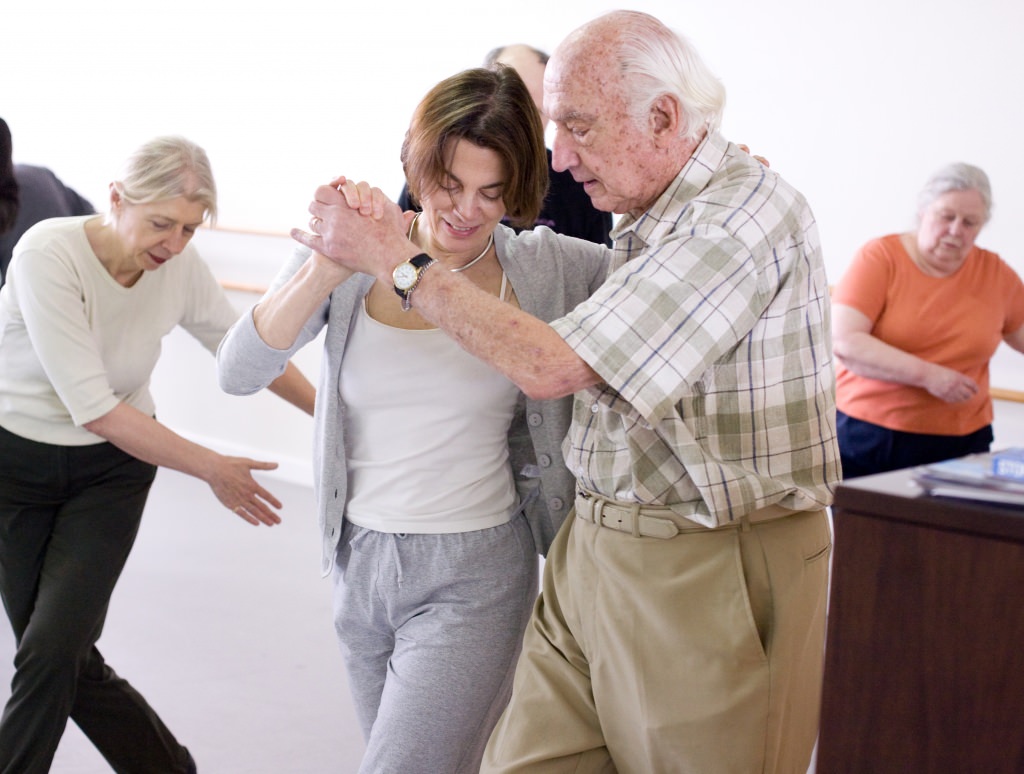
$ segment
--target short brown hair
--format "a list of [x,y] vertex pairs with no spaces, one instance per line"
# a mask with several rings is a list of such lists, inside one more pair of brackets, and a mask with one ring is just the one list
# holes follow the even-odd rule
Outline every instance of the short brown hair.
[[492,150],[501,158],[506,176],[503,200],[509,220],[516,226],[532,227],[539,214],[548,185],[548,161],[540,115],[524,83],[515,70],[502,64],[489,68],[475,68],[463,71],[442,81],[430,90],[416,108],[402,147],[401,158],[411,196],[417,200],[443,182],[450,161],[445,156],[450,140],[465,139],[480,147]]

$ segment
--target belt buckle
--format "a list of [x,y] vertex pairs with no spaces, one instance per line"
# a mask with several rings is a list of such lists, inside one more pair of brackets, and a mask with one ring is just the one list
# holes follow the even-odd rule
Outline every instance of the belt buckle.
[[577,497],[576,516],[586,521],[592,523],[598,523],[595,516],[596,504],[593,498],[587,493],[583,491],[577,490]]

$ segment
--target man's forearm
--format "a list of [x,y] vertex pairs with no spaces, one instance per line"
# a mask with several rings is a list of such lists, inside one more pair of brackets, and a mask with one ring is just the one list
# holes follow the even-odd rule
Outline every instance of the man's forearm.
[[[462,276],[441,270],[437,267],[424,273],[412,296],[412,304],[423,318],[438,326],[469,352],[503,373],[530,397],[540,399],[563,397],[601,381],[595,372],[545,323],[487,293]],[[320,186],[309,209],[316,223],[317,234],[293,228],[292,238],[350,269],[375,276],[381,283],[392,285],[391,272],[396,265],[413,257],[422,250],[407,238],[407,227],[396,207],[381,219],[365,217],[350,207],[340,192],[331,186]]]
[[412,299],[412,303],[421,316],[441,328],[467,351],[502,372],[532,399],[547,399],[562,397],[599,382],[600,378],[565,342],[550,325],[478,288],[474,283],[456,274],[440,271],[426,272]]

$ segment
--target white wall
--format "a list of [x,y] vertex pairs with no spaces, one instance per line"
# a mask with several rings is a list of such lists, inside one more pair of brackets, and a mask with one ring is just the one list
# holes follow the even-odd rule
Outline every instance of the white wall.
[[[569,30],[615,5],[589,0],[522,0],[502,5],[454,0],[403,0],[359,4],[328,0],[296,0],[240,6],[191,0],[153,7],[132,1],[6,0],[0,63],[0,111],[14,130],[16,160],[46,164],[101,206],[119,163],[132,147],[158,133],[183,132],[210,151],[221,190],[222,226],[282,233],[307,221],[305,208],[316,185],[341,172],[398,193],[402,180],[397,154],[413,106],[434,82],[479,61],[495,45],[521,39],[550,50]],[[980,241],[1024,269],[1024,232],[1015,227],[1015,214],[1024,210],[1024,155],[1016,151],[1024,128],[1024,105],[1017,91],[1024,69],[1024,3],[1005,0],[931,0],[861,0],[855,4],[802,0],[691,2],[680,0],[636,0],[631,6],[654,13],[692,39],[729,91],[724,127],[728,137],[748,143],[807,195],[819,219],[827,261],[837,277],[856,248],[870,237],[910,225],[916,193],[931,170],[958,158],[981,165],[991,175],[997,208]]]
[[[280,467],[272,474],[297,483],[310,483],[312,474],[311,453],[313,419],[267,391],[244,397],[230,396],[219,390],[214,361],[206,350],[180,327],[165,339],[162,356],[153,375],[152,388],[160,420],[185,436],[223,452],[277,462]],[[272,280],[278,266],[289,255],[294,243],[286,237],[244,234],[203,229],[193,239],[221,281],[264,287]],[[323,335],[296,354],[294,363],[317,385]],[[232,291],[228,295],[241,314],[260,298],[256,293]]]
[[[397,193],[402,183],[398,152],[411,109],[433,82],[480,61],[494,45],[521,40],[549,50],[571,29],[616,5],[579,0],[522,0],[504,5],[447,0],[358,4],[327,0],[237,5],[184,0],[159,6],[121,0],[98,2],[6,0],[0,63],[0,113],[13,128],[16,161],[48,165],[100,207],[123,155],[156,133],[184,133],[207,147],[221,188],[221,226],[280,234],[307,221],[305,208],[316,185],[341,172]],[[855,249],[867,239],[911,226],[915,195],[929,173],[949,161],[964,160],[984,167],[992,179],[996,208],[979,241],[1024,273],[1024,231],[1015,227],[1024,206],[1024,156],[1016,149],[1024,130],[1024,107],[1017,90],[1024,70],[1024,2],[937,0],[865,0],[846,4],[800,0],[699,2],[636,0],[630,7],[652,12],[691,39],[726,85],[729,97],[723,129],[729,138],[747,143],[806,194],[818,217],[829,273],[837,280]],[[167,389],[159,374],[161,416],[212,431],[237,410],[224,433],[245,444],[263,444],[278,455],[300,455],[304,419],[267,395],[243,401],[196,395],[179,408],[184,392],[173,363]],[[229,279],[258,282],[269,277],[288,250],[286,238],[253,245],[232,237],[208,248],[215,271]],[[1024,357],[1000,352],[994,365],[994,385],[1024,390]],[[997,419],[997,442],[1020,439],[1012,406]]]

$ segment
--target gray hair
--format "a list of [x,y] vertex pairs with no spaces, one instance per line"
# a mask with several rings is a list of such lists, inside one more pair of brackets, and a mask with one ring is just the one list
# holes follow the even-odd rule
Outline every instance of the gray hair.
[[202,204],[211,222],[215,220],[217,211],[217,193],[211,166],[206,152],[199,146],[183,137],[175,136],[162,136],[149,141],[138,148],[125,160],[118,180],[113,185],[124,200],[131,204],[149,203],[179,197]]
[[932,175],[920,192],[918,198],[918,218],[939,197],[952,191],[976,190],[982,198],[985,211],[984,217],[986,222],[991,218],[992,198],[989,180],[985,172],[978,167],[962,162],[955,162],[944,167]]
[[696,142],[705,131],[716,131],[720,126],[726,95],[724,86],[710,70],[687,39],[670,29],[652,15],[631,11],[619,11],[612,14],[619,28],[617,57],[620,69],[628,83],[627,90],[631,97],[633,118],[645,121],[651,106],[661,95],[670,94],[679,101],[685,123],[684,138]]

